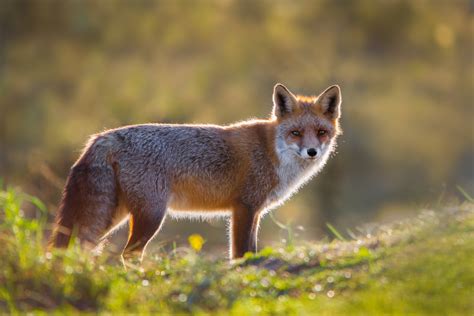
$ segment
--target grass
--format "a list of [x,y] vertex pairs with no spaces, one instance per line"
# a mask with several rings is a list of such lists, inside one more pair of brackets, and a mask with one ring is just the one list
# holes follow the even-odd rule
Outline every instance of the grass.
[[[265,248],[259,253],[233,263],[199,254],[199,237],[193,236],[190,240],[192,247],[150,253],[142,265],[125,270],[120,264],[107,263],[107,256],[94,257],[82,251],[76,243],[66,251],[46,252],[44,246],[45,208],[39,200],[10,189],[0,192],[0,313],[32,312],[43,313],[88,312],[113,314],[118,313],[183,313],[206,314],[211,312],[234,315],[258,314],[321,315],[372,315],[389,314],[466,315],[474,313],[473,295],[474,277],[474,205],[470,202],[436,211],[426,209],[414,218],[389,225],[380,225],[368,234],[364,233],[351,240],[334,240],[329,243],[301,242]],[[25,218],[22,209],[28,205],[34,205],[36,217],[32,219]],[[341,235],[331,225],[334,236]]]

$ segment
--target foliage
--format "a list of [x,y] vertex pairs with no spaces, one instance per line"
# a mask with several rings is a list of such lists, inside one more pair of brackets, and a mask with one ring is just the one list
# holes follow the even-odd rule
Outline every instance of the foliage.
[[[472,299],[474,282],[474,270],[472,264],[474,249],[474,204],[467,202],[458,206],[435,211],[426,209],[415,218],[387,225],[380,225],[350,241],[333,240],[327,243],[298,243],[291,249],[279,246],[269,247],[254,255],[248,254],[244,259],[229,263],[223,258],[205,257],[190,248],[162,249],[158,252],[149,253],[141,266],[129,267],[127,271],[110,256],[93,257],[75,244],[67,250],[45,251],[43,244],[44,207],[38,200],[10,189],[0,193],[0,258],[0,312],[42,312],[159,313],[224,313],[234,315],[254,314],[311,315],[315,313],[324,315],[345,314],[377,315],[382,314],[471,314],[474,310]],[[22,213],[32,202],[38,216],[29,220]]]

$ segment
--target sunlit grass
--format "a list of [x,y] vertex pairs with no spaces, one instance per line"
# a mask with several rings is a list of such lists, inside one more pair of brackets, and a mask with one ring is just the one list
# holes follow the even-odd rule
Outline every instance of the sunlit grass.
[[[150,313],[226,312],[235,315],[266,313],[308,315],[316,313],[325,315],[342,314],[468,314],[474,311],[472,302],[474,279],[473,259],[474,247],[474,206],[468,203],[441,210],[420,212],[418,217],[389,225],[380,225],[369,233],[362,233],[347,241],[337,240],[327,243],[294,241],[290,244],[267,247],[257,254],[247,254],[244,259],[231,263],[222,258],[207,257],[199,252],[204,241],[198,236],[191,236],[189,248],[162,249],[148,254],[142,265],[132,266],[125,270],[119,262],[105,256],[95,257],[83,252],[76,242],[69,250],[46,252],[44,245],[45,207],[39,200],[11,189],[0,193],[0,312],[53,311],[69,312]],[[31,203],[36,209],[35,219],[25,218],[22,208]],[[341,233],[334,229],[335,236]]]

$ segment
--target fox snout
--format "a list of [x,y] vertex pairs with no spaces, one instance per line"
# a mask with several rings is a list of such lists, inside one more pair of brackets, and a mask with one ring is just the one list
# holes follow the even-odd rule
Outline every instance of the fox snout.
[[317,154],[317,150],[314,148],[311,148],[307,149],[307,154],[311,157],[315,157]]
[[300,156],[305,159],[315,159],[320,157],[322,153],[322,150],[317,147],[304,147],[300,149]]

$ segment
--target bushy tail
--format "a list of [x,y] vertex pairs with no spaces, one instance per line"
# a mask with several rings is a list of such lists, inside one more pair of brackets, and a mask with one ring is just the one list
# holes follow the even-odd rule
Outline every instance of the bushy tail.
[[67,247],[72,236],[75,235],[83,241],[87,241],[91,243],[96,243],[100,237],[106,230],[110,226],[114,212],[117,206],[117,198],[115,172],[109,162],[110,142],[104,137],[98,137],[91,140],[84,153],[71,170],[64,189],[61,202],[57,213],[55,225],[49,243],[49,247]]
[[57,212],[53,232],[50,239],[49,244],[50,247],[58,247],[62,248],[67,247],[73,233],[74,226],[77,221],[77,216],[80,212],[81,200],[81,190],[83,190],[87,187],[87,183],[81,177],[80,173],[77,169],[73,168],[68,177],[63,193],[61,202]]

